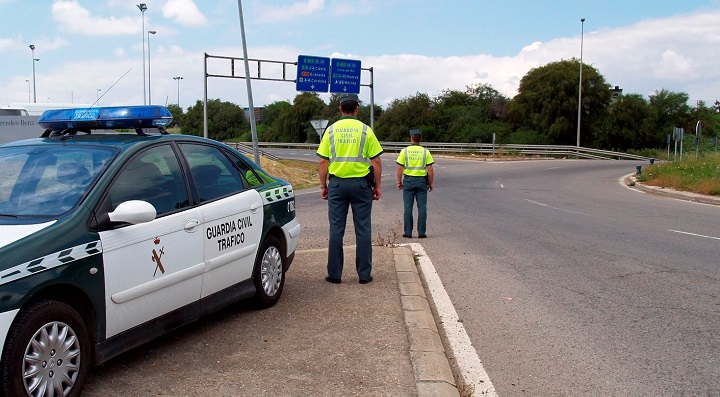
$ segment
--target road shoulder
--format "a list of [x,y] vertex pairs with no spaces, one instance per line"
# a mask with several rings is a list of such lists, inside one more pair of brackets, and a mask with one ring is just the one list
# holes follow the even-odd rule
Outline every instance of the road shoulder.
[[664,187],[652,186],[637,181],[636,173],[632,173],[622,177],[620,180],[621,184],[629,188],[646,193],[660,195],[677,199],[713,205],[720,205],[720,197],[699,194],[690,192],[686,192]]

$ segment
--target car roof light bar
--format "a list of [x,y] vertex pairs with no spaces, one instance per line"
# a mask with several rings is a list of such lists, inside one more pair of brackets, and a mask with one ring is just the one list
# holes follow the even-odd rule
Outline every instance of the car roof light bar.
[[142,106],[124,106],[89,108],[61,109],[48,110],[43,113],[38,122],[41,127],[47,130],[43,136],[49,136],[49,132],[56,131],[66,131],[71,134],[77,131],[102,130],[135,129],[139,134],[143,134],[142,128],[157,128],[162,133],[168,133],[164,130],[173,120],[173,116],[166,107],[159,105],[144,105]]

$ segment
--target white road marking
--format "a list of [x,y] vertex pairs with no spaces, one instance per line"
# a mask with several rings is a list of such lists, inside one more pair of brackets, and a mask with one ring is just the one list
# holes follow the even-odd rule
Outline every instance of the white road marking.
[[668,231],[681,234],[690,235],[692,236],[706,238],[711,239],[720,240],[720,237],[718,237],[703,235],[689,232],[681,231],[670,229],[668,229]]
[[409,246],[418,259],[420,269],[439,317],[439,326],[444,329],[444,334],[447,338],[450,355],[455,358],[456,365],[459,371],[463,384],[473,391],[473,395],[481,396],[498,397],[495,389],[476,352],[442,283],[432,263],[421,245],[417,243],[410,243]]
[[550,206],[546,204],[527,199],[524,200],[540,206],[541,206],[556,210],[570,213],[582,215],[591,216],[590,214],[574,211],[569,210]]

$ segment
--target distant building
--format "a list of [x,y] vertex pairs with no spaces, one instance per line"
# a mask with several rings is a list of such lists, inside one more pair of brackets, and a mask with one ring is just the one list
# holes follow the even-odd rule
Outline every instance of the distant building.
[[622,94],[623,90],[619,86],[615,86],[612,90],[611,88],[611,102],[613,102],[619,98]]
[[[262,116],[264,108],[265,107],[256,107],[254,108],[255,112],[255,119],[256,123],[261,123],[262,121]],[[250,112],[248,107],[246,107],[242,109],[246,112],[245,113],[246,120],[250,121]]]

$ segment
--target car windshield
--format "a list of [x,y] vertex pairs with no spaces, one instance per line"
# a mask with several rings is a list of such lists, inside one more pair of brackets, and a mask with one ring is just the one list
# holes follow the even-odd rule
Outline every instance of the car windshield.
[[37,145],[0,148],[0,218],[11,218],[27,216],[58,216],[75,207],[116,153],[116,149],[84,146]]

